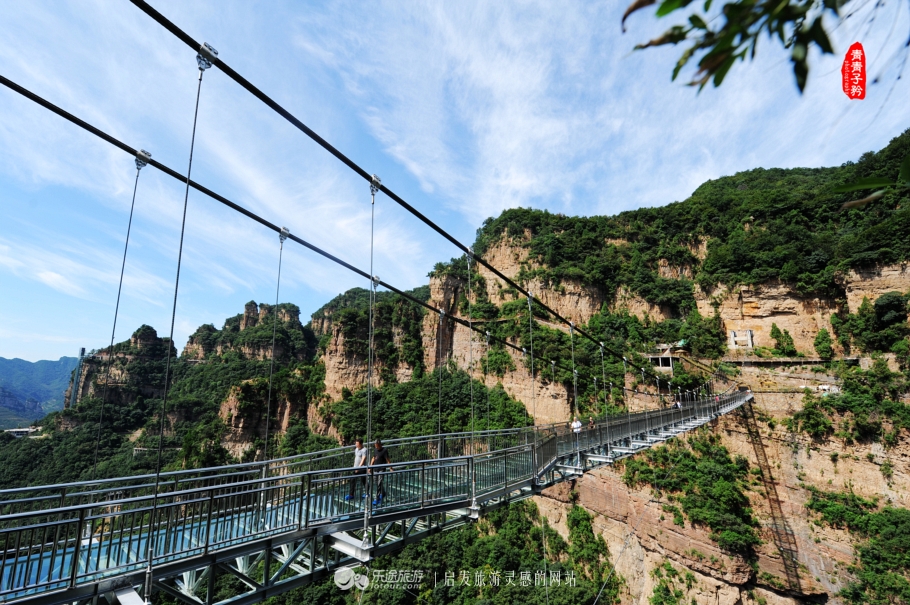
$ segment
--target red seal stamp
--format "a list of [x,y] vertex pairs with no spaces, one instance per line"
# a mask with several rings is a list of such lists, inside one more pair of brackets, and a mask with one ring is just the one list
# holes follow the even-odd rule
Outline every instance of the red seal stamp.
[[865,98],[866,90],[866,56],[862,45],[859,41],[849,47],[842,66],[842,81],[843,91],[851,100],[856,99],[861,100]]

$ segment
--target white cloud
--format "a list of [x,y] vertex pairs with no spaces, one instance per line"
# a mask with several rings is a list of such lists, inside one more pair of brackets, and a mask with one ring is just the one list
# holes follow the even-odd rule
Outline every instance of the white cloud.
[[84,293],[83,289],[69,279],[53,271],[43,270],[37,272],[35,276],[38,280],[56,290],[69,295],[80,295]]
[[[807,95],[796,95],[787,57],[766,42],[754,64],[737,65],[722,88],[696,92],[668,79],[680,48],[630,53],[630,48],[668,25],[641,11],[625,36],[618,35],[622,4],[382,3],[372,8],[367,23],[357,3],[275,5],[271,11],[239,2],[201,4],[159,0],[154,5],[192,35],[213,43],[226,61],[331,142],[467,244],[483,219],[511,206],[534,206],[574,214],[601,214],[682,200],[705,180],[755,167],[835,165],[880,147],[910,124],[900,102],[909,95],[905,77],[874,122],[890,83],[871,87],[867,101],[852,104],[839,92],[839,56],[815,58]],[[130,4],[95,1],[7,3],[0,7],[2,73],[181,172],[186,168],[197,74],[193,52]],[[0,209],[0,270],[5,280],[40,284],[96,305],[82,310],[106,326],[117,282],[135,169],[130,157],[7,90],[0,90],[0,113],[16,118],[0,121],[0,183],[6,194]],[[216,69],[204,75],[193,179],[366,271],[370,258],[369,185]],[[192,191],[186,221],[177,342],[202,322],[219,323],[248,299],[272,301],[277,267],[277,235]],[[147,167],[140,178],[124,290],[127,320],[168,324],[185,192],[179,183]],[[377,196],[374,273],[405,289],[425,282],[425,271],[457,251],[383,195]],[[282,297],[305,302],[304,315],[335,294],[364,280],[289,242],[282,273]],[[901,41],[894,36],[886,46],[887,28],[874,28],[868,36],[849,23],[834,34],[839,51],[861,35],[877,70]],[[910,29],[907,12],[896,2],[892,20],[898,33]]]

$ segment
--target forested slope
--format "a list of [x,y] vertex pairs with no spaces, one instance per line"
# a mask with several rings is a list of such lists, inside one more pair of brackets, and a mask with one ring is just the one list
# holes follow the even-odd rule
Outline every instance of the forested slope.
[[[839,211],[851,194],[832,194],[832,187],[869,175],[895,178],[901,158],[910,152],[910,130],[881,150],[834,169],[757,169],[707,182],[686,201],[604,217],[572,217],[518,208],[483,223],[473,249],[485,255],[504,243],[527,254],[516,277],[522,284],[537,280],[558,294],[570,281],[595,290],[605,303],[584,321],[584,329],[636,361],[656,344],[686,340],[691,355],[715,361],[726,353],[725,327],[718,313],[699,313],[695,297],[718,286],[788,282],[800,293],[839,301],[845,297],[843,276],[853,269],[910,261],[910,198],[892,193],[862,210]],[[164,441],[166,469],[196,468],[263,456],[265,425],[272,426],[269,455],[289,455],[329,447],[366,434],[364,372],[333,397],[325,390],[328,362],[364,368],[368,353],[369,292],[355,288],[326,303],[305,326],[295,305],[247,304],[242,314],[197,329],[181,354],[149,326],[142,326],[107,357],[102,349],[85,365],[84,394],[77,406],[45,417],[43,439],[0,438],[0,488],[151,472],[158,442],[167,351],[173,356]],[[495,381],[529,361],[494,343],[477,351],[477,365],[470,373],[442,355],[429,365],[430,321],[423,309],[392,293],[380,292],[374,309],[377,373],[373,401],[373,436],[396,437],[443,431],[509,427],[529,424],[528,404],[513,397]],[[910,415],[900,397],[910,360],[907,319],[908,288],[870,300],[854,311],[842,305],[831,325],[834,333],[817,347],[822,358],[835,357],[832,346],[873,356],[889,352],[900,371],[889,370],[883,358],[870,370],[848,369],[832,361],[818,371],[839,374],[846,391],[836,398],[807,397],[806,406],[779,420],[794,435],[892,448],[907,437]],[[565,519],[567,541],[545,527],[534,505],[526,502],[455,533],[438,536],[377,563],[390,568],[538,571],[544,567],[577,574],[580,586],[550,595],[553,602],[590,602],[606,576],[610,554],[586,511],[573,502]],[[752,506],[755,468],[704,434],[679,447],[655,451],[628,464],[623,474],[629,487],[648,486],[668,496],[663,511],[674,521],[707,527],[719,547],[755,566],[755,550],[762,541]],[[559,328],[541,305],[534,305],[533,346],[536,356],[575,362],[579,372],[574,410],[593,415],[623,410],[622,387],[652,388],[624,369],[621,358],[601,358],[598,346]],[[489,289],[477,267],[460,258],[436,266],[430,277],[453,288],[457,313],[485,323],[491,335],[530,348],[527,301],[508,289]],[[906,522],[892,507],[830,491],[816,494],[812,507],[823,524],[842,525],[872,545],[905,546],[886,533]],[[419,591],[364,595],[365,602],[547,602],[530,587],[426,586]],[[861,577],[848,600],[859,603],[906,595],[907,560],[884,562],[870,555],[858,563],[872,575]],[[622,288],[670,312],[660,320],[615,308],[609,303]],[[676,572],[663,568],[652,603],[681,602]],[[328,582],[276,600],[344,601]],[[537,368],[540,385],[560,384],[574,397],[573,375],[567,369]],[[680,367],[673,375],[674,389],[696,386],[703,378]],[[272,334],[277,326],[271,416],[267,417]],[[224,444],[229,434],[239,437],[246,448],[233,454]],[[620,593],[622,578],[613,578],[606,585],[608,601]],[[670,456],[683,461],[683,473],[667,478]],[[782,330],[777,354],[793,354]],[[410,293],[433,303],[429,286]],[[223,578],[219,590],[236,590]],[[545,535],[548,552],[537,548]]]

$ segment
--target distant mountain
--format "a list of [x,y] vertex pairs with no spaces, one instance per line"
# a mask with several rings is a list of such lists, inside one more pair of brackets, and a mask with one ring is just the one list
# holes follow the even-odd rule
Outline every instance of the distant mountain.
[[49,412],[62,409],[64,401],[63,396],[70,380],[70,376],[78,361],[76,357],[62,357],[57,361],[45,360],[31,362],[17,358],[7,359],[0,357],[0,427],[9,428],[17,424],[34,420]]
[[37,419],[41,418],[46,414],[37,400],[32,399],[24,400],[20,399],[10,391],[0,386],[0,429],[15,428],[22,425],[30,424]]

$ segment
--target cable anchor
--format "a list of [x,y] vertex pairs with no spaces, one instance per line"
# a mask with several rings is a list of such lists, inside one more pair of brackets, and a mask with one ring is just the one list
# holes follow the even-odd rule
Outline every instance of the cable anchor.
[[148,164],[151,160],[151,153],[141,149],[136,152],[135,165],[136,163],[137,170],[140,170]]
[[374,196],[380,189],[382,185],[381,180],[376,174],[371,175],[370,190],[372,196]]
[[286,240],[290,234],[290,233],[287,227],[282,227],[279,234],[279,239],[281,244],[283,244]]
[[206,42],[200,47],[196,57],[197,62],[200,72],[202,72],[211,67],[218,60],[218,51]]

